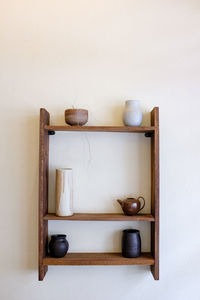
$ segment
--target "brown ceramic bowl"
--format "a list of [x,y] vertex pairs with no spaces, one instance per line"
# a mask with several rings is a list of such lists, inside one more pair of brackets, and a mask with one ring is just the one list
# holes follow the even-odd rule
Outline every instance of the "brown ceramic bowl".
[[69,109],[65,110],[65,119],[66,123],[72,126],[81,126],[87,123],[88,119],[88,110],[84,109]]

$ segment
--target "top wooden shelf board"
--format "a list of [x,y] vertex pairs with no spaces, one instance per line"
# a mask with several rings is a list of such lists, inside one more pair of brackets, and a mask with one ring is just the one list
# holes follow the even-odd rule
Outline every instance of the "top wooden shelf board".
[[122,126],[67,126],[69,125],[63,126],[53,126],[45,125],[44,128],[49,131],[78,131],[97,132],[127,132],[132,133],[130,132],[137,133],[153,133],[155,129],[155,127],[154,126],[146,127],[140,127]]

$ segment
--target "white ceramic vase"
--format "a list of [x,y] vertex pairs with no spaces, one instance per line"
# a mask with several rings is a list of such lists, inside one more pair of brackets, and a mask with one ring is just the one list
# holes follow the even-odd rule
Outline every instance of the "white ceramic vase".
[[56,169],[56,215],[59,216],[69,216],[73,215],[73,196],[72,177],[72,169],[68,168],[65,168],[61,169]]
[[142,122],[143,117],[141,107],[140,109],[140,104],[138,100],[127,100],[125,103],[125,107],[123,115],[123,119],[124,125],[129,126],[140,126]]

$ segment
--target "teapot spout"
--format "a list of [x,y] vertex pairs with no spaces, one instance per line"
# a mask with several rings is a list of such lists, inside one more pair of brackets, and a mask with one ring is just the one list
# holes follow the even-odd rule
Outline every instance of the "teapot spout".
[[119,199],[117,199],[117,202],[122,206],[123,201]]

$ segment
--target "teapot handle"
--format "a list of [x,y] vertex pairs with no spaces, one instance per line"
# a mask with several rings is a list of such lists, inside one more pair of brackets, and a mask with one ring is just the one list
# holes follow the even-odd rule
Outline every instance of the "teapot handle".
[[141,196],[140,195],[137,199],[137,200],[141,200],[139,199],[143,200],[143,204],[141,208],[140,208],[138,212],[142,210],[144,208],[145,204],[145,199]]

